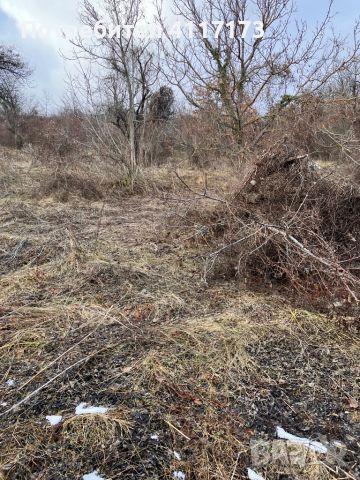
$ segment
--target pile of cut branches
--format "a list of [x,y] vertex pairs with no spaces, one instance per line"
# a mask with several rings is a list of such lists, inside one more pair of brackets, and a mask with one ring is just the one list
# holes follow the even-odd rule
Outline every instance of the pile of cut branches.
[[342,183],[332,178],[331,172],[323,172],[309,157],[287,149],[285,145],[278,144],[255,161],[249,164],[245,170],[245,174],[230,200],[215,210],[208,238],[216,246],[206,262],[206,275],[214,269],[218,271],[225,268],[248,282],[262,281],[269,285],[280,284],[291,287],[301,294],[312,298],[317,304],[325,300],[358,305],[360,280],[360,187],[354,183]]

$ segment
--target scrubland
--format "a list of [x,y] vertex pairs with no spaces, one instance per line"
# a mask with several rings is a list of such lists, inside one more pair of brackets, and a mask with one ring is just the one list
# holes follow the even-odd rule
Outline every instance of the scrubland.
[[[359,349],[356,270],[340,269],[358,244],[358,195],[354,187],[333,186],[330,196],[325,190],[329,167],[322,167],[320,180],[313,177],[318,172],[303,159],[276,152],[276,168],[267,157],[239,180],[230,168],[166,166],[144,169],[130,195],[125,181],[103,168],[71,166],[58,170],[33,160],[29,152],[1,149],[0,252],[0,424],[0,479],[79,479],[94,471],[105,479],[246,479],[249,467],[267,479],[356,479],[359,474]],[[278,426],[293,434],[322,442],[331,452],[331,445],[341,445],[343,455],[322,454],[306,448],[304,464],[298,464],[285,454],[292,443],[282,440],[284,455],[257,463],[253,450],[261,442],[273,442]],[[105,409],[78,416],[75,409],[81,404]],[[52,426],[46,416],[62,417]],[[288,195],[281,180],[286,170]],[[280,229],[285,227],[284,218],[290,221],[285,235]],[[338,221],[346,214],[348,228]],[[269,180],[264,191],[262,180],[266,175]],[[321,220],[329,228],[320,230]],[[331,223],[329,215],[339,216]]]

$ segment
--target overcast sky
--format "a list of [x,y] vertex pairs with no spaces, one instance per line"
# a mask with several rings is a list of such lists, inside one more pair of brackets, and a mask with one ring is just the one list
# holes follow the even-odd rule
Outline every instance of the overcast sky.
[[[34,69],[33,82],[33,94],[36,99],[43,104],[48,103],[51,109],[60,104],[64,91],[66,74],[64,68],[64,62],[59,51],[66,52],[69,48],[68,41],[61,37],[60,31],[78,25],[77,12],[78,0],[0,0],[0,43],[15,47],[28,61]],[[337,14],[336,29],[341,35],[351,33],[351,28],[356,18],[360,16],[360,0],[335,0],[335,6],[334,10]],[[298,6],[299,16],[310,23],[314,23],[320,18],[327,6],[329,0],[298,0]],[[59,34],[39,36],[33,39],[28,32],[27,38],[23,38],[24,30],[29,28],[30,22],[38,28],[42,27],[52,29]]]

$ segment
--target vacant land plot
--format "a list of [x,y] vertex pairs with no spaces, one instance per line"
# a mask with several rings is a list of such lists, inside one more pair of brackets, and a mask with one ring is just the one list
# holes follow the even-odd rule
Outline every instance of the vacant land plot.
[[[64,204],[48,195],[42,198],[4,189],[0,204],[0,479],[79,479],[96,470],[105,479],[248,479],[248,467],[267,479],[355,479],[360,475],[359,342],[351,320],[294,308],[283,298],[252,293],[240,288],[237,281],[203,280],[202,273],[205,247],[188,242],[183,232],[177,234],[168,219],[179,200],[176,193],[90,201],[73,196]],[[307,447],[304,461],[294,461],[288,456],[291,443],[283,440],[275,446],[284,454],[258,456],[253,453],[262,442],[266,451],[276,438],[276,427],[281,427],[289,433],[320,442],[326,449],[322,452]],[[18,162],[16,178],[28,183],[28,164]]]

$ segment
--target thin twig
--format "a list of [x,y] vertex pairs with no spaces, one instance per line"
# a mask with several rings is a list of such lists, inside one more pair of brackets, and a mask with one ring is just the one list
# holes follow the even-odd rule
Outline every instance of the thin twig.
[[230,480],[233,480],[235,476],[236,471],[240,456],[240,452],[238,452],[237,458],[235,464]]
[[176,427],[172,424],[169,421],[165,420],[165,424],[166,422],[170,427],[176,431],[186,439],[189,441],[191,440],[191,439]]
[[99,350],[83,358],[72,364],[53,377],[44,384],[39,387],[24,398],[5,411],[0,413],[0,417],[4,416],[9,413],[15,410],[22,405],[27,402],[41,391],[47,387],[56,380],[63,375],[74,368],[84,363],[102,351],[108,348],[108,347]]
[[67,354],[78,346],[84,341],[95,333],[98,328],[98,325],[96,328],[85,336],[78,342],[70,347],[69,349],[64,352],[51,362],[40,370],[33,376],[19,387],[18,390],[19,391],[21,390],[30,383],[42,373],[56,363]]
[[180,176],[177,172],[178,171],[174,171],[175,175],[186,188],[189,191],[193,194],[199,197],[204,198],[215,201],[225,204],[227,204],[227,202],[225,200],[210,196],[206,193],[206,190],[202,193],[197,192],[190,187]]

